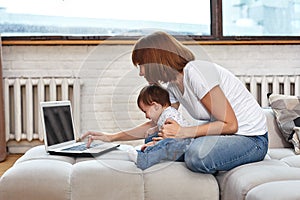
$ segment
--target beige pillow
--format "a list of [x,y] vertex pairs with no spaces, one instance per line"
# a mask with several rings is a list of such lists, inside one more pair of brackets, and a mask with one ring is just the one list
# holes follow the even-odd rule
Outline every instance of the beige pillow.
[[293,134],[295,133],[294,127],[300,127],[300,96],[295,96],[283,95],[273,94],[268,97],[270,98],[269,99],[270,105],[274,112],[278,126],[283,136],[286,140],[287,141],[293,144],[295,148],[295,151],[298,155],[300,152],[300,144],[299,139],[300,139],[297,134]]

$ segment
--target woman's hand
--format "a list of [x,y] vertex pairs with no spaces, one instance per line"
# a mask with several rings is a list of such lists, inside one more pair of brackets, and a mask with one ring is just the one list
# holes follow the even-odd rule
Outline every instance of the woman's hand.
[[112,135],[110,135],[99,132],[98,132],[89,131],[85,133],[81,136],[81,140],[85,139],[85,138],[89,139],[87,141],[87,147],[90,147],[90,144],[95,140],[100,140],[106,142],[111,142],[112,140]]
[[176,121],[171,119],[167,119],[164,124],[161,128],[161,129],[158,135],[162,137],[163,138],[178,138],[182,137],[180,135],[180,131],[182,128]]

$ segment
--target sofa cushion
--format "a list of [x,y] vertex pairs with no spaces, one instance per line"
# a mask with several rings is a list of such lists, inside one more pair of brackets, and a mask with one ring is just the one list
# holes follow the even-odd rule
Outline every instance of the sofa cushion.
[[289,180],[285,181],[277,181],[265,183],[256,187],[249,191],[246,197],[246,200],[257,200],[276,199],[299,200],[300,192],[299,188],[300,186],[300,181],[298,180]]
[[15,200],[19,199],[26,200],[40,199],[47,200],[68,200],[70,195],[70,185],[69,180],[71,175],[71,171],[74,166],[70,163],[59,160],[49,159],[35,159],[27,161],[21,162],[14,165],[14,166],[4,173],[0,180],[0,200]]
[[[300,169],[295,167],[290,167],[284,162],[280,160],[264,160],[262,161],[248,164],[237,167],[227,172],[220,173],[217,177],[219,184],[222,200],[245,200],[248,193],[250,191],[254,188],[266,183],[280,181],[285,181],[300,180]],[[264,198],[267,199],[273,199],[271,198]]]
[[184,162],[172,162],[166,161],[153,166],[145,170],[144,173],[145,199],[181,199],[196,200],[200,199],[219,200],[219,189],[217,181],[213,175],[192,172],[185,166]]
[[272,94],[269,98],[270,104],[275,114],[276,120],[278,124],[278,126],[285,140],[293,144],[296,153],[299,154],[300,152],[299,137],[298,139],[297,134],[294,134],[294,129],[299,120],[300,116],[300,97],[294,96],[282,95]]
[[40,146],[34,147],[25,153],[4,175],[0,177],[0,199],[18,200],[22,199],[26,200],[37,199],[79,200],[84,199],[130,199],[134,200],[147,199],[202,199],[219,200],[219,189],[217,181],[213,175],[197,173],[190,171],[183,162],[174,162],[164,161],[145,170],[141,170],[128,158],[128,154],[121,145],[118,149],[96,157],[84,158],[76,158],[61,156],[54,156],[46,153],[44,146]]
[[[100,160],[90,159],[91,160],[82,161],[73,165],[73,169],[70,177],[71,197],[70,199],[75,200],[81,200],[116,199],[127,199],[138,200],[143,199],[144,195],[144,184],[142,171],[135,166],[133,162],[130,162],[122,160],[105,160],[105,162],[101,162]],[[115,170],[117,165],[121,170]]]

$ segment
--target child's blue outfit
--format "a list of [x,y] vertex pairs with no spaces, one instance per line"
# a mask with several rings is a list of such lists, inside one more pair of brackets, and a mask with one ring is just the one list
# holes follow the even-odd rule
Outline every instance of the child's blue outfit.
[[[171,138],[167,138],[158,142],[153,146],[149,146],[143,151],[136,151],[138,152],[136,164],[140,169],[145,169],[150,167],[155,164],[159,163],[161,160],[184,161],[184,154],[192,140],[192,138],[178,139]],[[160,131],[160,129],[167,119],[171,119],[176,121],[180,126],[187,126],[188,124],[183,118],[181,114],[173,107],[169,106],[163,111],[158,120],[157,125]],[[154,134],[145,139],[145,143],[152,141],[152,138],[157,136],[158,133],[154,133]]]

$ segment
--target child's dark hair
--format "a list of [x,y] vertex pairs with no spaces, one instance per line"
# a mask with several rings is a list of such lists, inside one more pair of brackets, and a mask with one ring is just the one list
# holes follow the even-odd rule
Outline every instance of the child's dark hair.
[[140,104],[141,102],[145,105],[151,106],[153,102],[155,102],[163,106],[170,106],[171,104],[169,97],[169,94],[167,90],[158,85],[154,84],[155,85],[150,85],[146,86],[141,90],[137,100],[137,103],[140,109],[141,109]]

